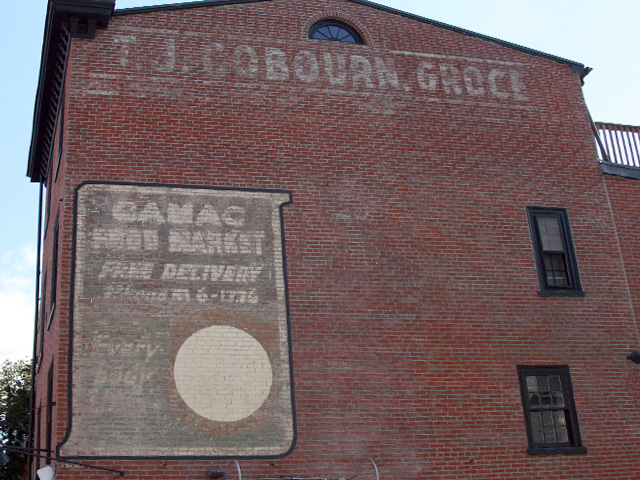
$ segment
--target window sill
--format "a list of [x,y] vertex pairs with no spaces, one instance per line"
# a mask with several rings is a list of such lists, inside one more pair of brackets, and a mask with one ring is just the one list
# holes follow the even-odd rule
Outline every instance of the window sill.
[[537,294],[541,297],[585,297],[586,293],[582,290],[540,290]]
[[527,454],[536,456],[545,455],[560,455],[564,454],[568,455],[579,454],[587,454],[589,450],[585,447],[557,447],[539,448],[535,448],[529,447],[527,450]]

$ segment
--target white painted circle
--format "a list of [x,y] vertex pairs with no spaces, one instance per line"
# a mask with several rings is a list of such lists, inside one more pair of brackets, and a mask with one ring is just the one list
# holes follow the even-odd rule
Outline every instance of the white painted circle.
[[198,331],[188,338],[179,349],[174,365],[174,377],[177,389],[182,398],[189,407],[201,416],[215,421],[232,422],[248,417],[260,407],[269,395],[273,379],[271,364],[265,350],[255,338],[242,330],[228,326],[213,326]]

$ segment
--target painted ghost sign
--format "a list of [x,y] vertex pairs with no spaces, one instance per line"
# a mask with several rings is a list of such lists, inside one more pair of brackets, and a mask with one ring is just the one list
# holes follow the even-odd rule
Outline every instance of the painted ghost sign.
[[179,187],[89,183],[76,189],[75,263],[73,288],[70,426],[59,453],[67,457],[278,457],[292,449],[295,437],[286,287],[281,219],[283,206],[290,202],[289,192],[189,188]]
[[[241,88],[248,85],[266,87],[286,86],[287,90],[308,92],[315,90],[342,95],[348,92],[364,95],[379,93],[407,95],[406,101],[420,101],[457,103],[462,102],[502,106],[508,108],[531,108],[531,94],[536,92],[531,83],[535,73],[523,63],[495,59],[412,51],[363,48],[356,54],[328,52],[322,42],[310,41],[291,43],[291,48],[283,49],[276,45],[266,46],[236,43],[236,39],[208,38],[200,33],[184,32],[156,37],[158,32],[132,28],[129,35],[117,35],[104,49],[110,53],[113,59],[131,75],[123,91],[115,84],[123,78],[113,73],[93,72],[88,87],[74,92],[80,95],[114,96],[133,91],[146,96],[150,89],[156,94],[203,95],[202,90],[190,88],[187,78],[212,87],[222,83],[229,87]],[[144,47],[153,45],[153,52],[143,56]],[[215,95],[231,93],[226,90]],[[180,81],[171,78],[177,74]]]

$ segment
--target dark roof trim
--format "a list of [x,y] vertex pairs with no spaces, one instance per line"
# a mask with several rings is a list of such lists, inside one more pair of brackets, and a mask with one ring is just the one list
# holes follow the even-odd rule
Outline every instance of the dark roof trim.
[[[464,35],[473,37],[494,43],[499,45],[570,66],[573,72],[579,74],[582,81],[593,70],[580,63],[533,49],[509,42],[437,21],[365,0],[347,0],[349,1],[421,22],[426,23]],[[141,7],[118,10],[114,12],[114,15],[122,15],[155,12],[188,8],[195,8],[199,7],[267,1],[272,0],[202,0],[170,5],[163,5],[147,7]]]
[[564,64],[569,65],[574,73],[579,73],[582,80],[592,69],[580,63],[533,49],[468,30],[406,12],[390,7],[385,6],[366,0],[347,0],[349,1],[391,13],[453,31],[460,34],[477,38],[526,53]]
[[113,12],[116,0],[49,0],[44,33],[39,80],[35,101],[33,126],[27,173],[32,182],[45,182],[53,140],[56,119],[62,93],[65,67],[70,37],[93,38],[97,28],[106,28]]
[[167,11],[174,10],[212,6],[230,5],[268,1],[273,1],[271,0],[201,0],[199,1],[192,1],[181,3],[172,4],[141,7],[135,7],[116,10],[113,15],[115,16]]

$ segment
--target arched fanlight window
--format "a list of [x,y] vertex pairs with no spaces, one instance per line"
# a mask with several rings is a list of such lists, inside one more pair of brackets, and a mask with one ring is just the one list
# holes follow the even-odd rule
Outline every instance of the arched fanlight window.
[[351,26],[343,22],[332,19],[325,19],[314,24],[309,31],[309,38],[315,39],[351,43],[363,44],[364,42],[360,34]]

